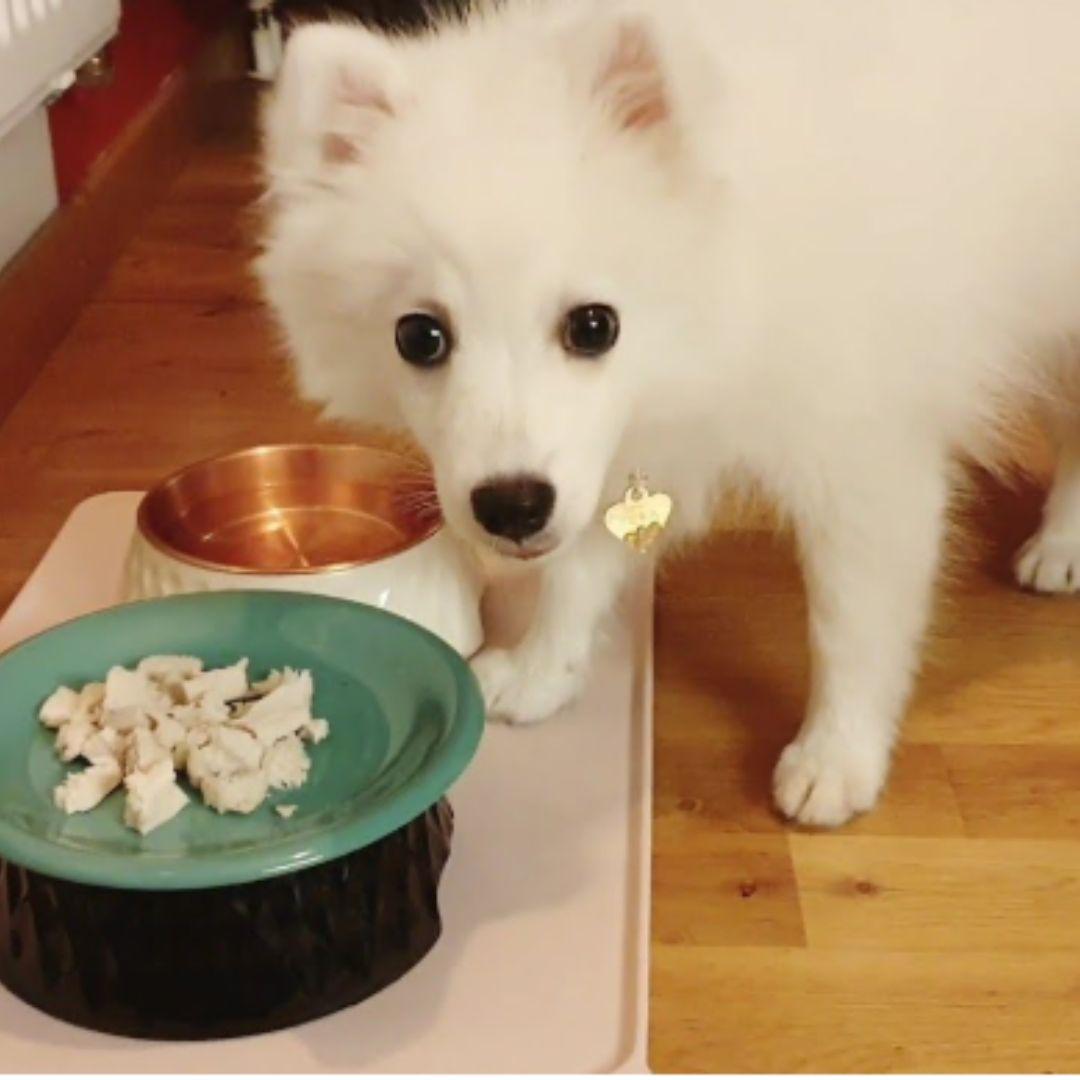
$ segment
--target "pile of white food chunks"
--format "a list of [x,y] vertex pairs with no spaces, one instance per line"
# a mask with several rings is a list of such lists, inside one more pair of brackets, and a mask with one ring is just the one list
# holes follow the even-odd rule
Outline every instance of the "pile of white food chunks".
[[[275,670],[263,681],[249,683],[247,658],[227,667],[205,671],[202,660],[186,656],[149,656],[132,669],[112,667],[103,683],[91,682],[78,691],[62,685],[42,705],[38,719],[56,732],[55,747],[63,762],[87,761],[87,768],[70,774],[54,791],[55,805],[68,814],[90,811],[122,784],[126,793],[124,823],[145,836],[177,815],[190,801],[176,780],[181,772],[216,812],[252,813],[272,790],[298,789],[306,780],[311,764],[303,743],[319,743],[330,733],[327,721],[311,716],[314,683],[309,671]],[[295,808],[279,805],[277,812],[288,818]]]

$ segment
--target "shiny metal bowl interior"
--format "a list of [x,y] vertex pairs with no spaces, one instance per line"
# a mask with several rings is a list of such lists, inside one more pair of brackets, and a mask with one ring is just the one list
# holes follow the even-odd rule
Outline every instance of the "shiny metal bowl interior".
[[180,561],[210,569],[238,573],[285,574],[339,571],[387,558],[423,541],[440,529],[441,521],[430,473],[421,461],[397,452],[360,445],[285,445],[253,448],[193,465],[164,480],[144,497],[138,511],[138,530],[151,545]]

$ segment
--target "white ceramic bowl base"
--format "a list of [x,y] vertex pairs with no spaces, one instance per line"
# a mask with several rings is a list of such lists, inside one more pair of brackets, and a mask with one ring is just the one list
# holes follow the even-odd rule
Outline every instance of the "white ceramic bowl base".
[[366,603],[410,620],[442,638],[466,658],[475,654],[484,642],[480,613],[481,585],[465,553],[444,528],[417,545],[383,559],[343,569],[320,572],[280,574],[241,573],[207,568],[170,556],[153,545],[136,529],[125,560],[124,585],[125,600],[141,600],[192,592],[245,589],[294,591],[331,596]]

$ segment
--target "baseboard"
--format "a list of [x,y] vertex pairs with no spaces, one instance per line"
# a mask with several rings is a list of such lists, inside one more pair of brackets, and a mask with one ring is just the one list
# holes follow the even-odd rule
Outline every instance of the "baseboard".
[[155,203],[186,162],[192,149],[236,115],[236,97],[228,88],[243,79],[247,63],[243,24],[231,20],[204,48],[190,66],[172,75],[142,114],[95,167],[83,190],[69,203],[58,210],[0,275],[0,422],[12,409],[63,337],[137,227],[144,212]]

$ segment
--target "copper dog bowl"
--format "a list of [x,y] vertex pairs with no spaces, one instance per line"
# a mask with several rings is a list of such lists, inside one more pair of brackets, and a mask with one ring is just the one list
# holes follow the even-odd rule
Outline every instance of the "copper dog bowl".
[[138,527],[147,540],[164,552],[195,565],[238,573],[295,574],[338,570],[387,558],[419,543],[434,534],[442,524],[429,475],[421,465],[397,453],[352,445],[290,445],[253,448],[194,465],[172,476],[151,491],[139,506]]
[[142,499],[127,563],[125,591],[129,600],[208,590],[265,588],[318,593],[370,603],[410,619],[440,635],[466,656],[480,646],[479,586],[466,556],[444,531],[429,469],[415,458],[394,451],[359,445],[283,445],[251,448],[190,466],[164,480]]

